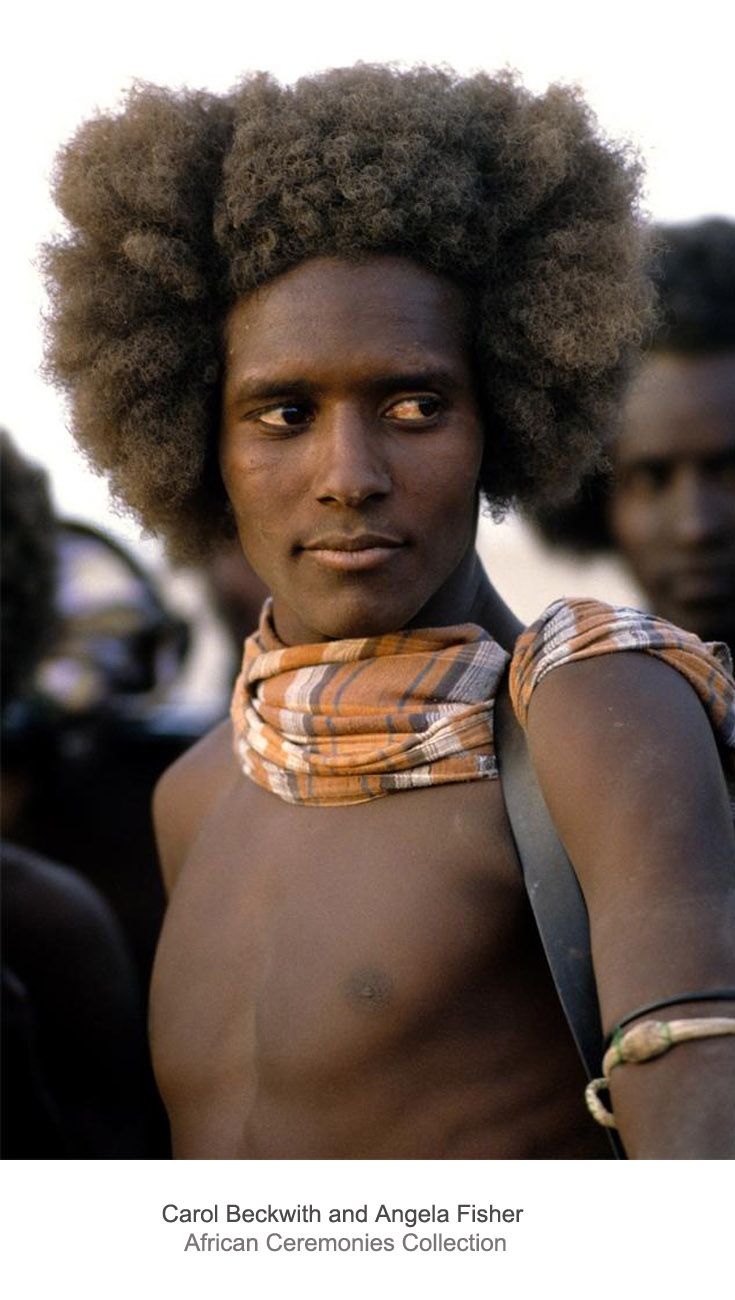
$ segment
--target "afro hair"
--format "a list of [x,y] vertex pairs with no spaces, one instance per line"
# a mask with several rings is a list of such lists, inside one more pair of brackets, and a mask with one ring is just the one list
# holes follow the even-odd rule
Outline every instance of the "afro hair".
[[70,397],[74,434],[94,468],[109,475],[113,494],[181,558],[202,556],[233,527],[217,464],[223,320],[235,301],[308,258],[329,255],[355,260],[375,252],[405,256],[458,284],[471,297],[476,371],[489,433],[481,482],[487,500],[499,511],[512,501],[529,504],[566,498],[600,455],[600,443],[645,325],[649,295],[642,264],[637,198],[640,166],[628,148],[605,141],[577,90],[555,86],[534,97],[509,73],[461,78],[446,70],[361,65],[326,72],[284,87],[265,74],[252,74],[227,96],[137,85],[120,112],[86,122],[58,158],[54,194],[68,225],[66,235],[45,247],[44,262],[51,301],[48,328],[47,372]]

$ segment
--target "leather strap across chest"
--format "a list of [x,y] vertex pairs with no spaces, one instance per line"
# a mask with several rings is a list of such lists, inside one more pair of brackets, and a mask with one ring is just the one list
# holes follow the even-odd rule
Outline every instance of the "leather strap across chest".
[[[514,716],[505,678],[495,702],[495,745],[503,796],[520,863],[527,893],[554,983],[576,1046],[589,1080],[596,1078],[603,1052],[603,1036],[590,947],[588,913],[574,869],[558,836],[537,781],[523,731]],[[627,1158],[615,1130],[605,1129],[615,1158]]]

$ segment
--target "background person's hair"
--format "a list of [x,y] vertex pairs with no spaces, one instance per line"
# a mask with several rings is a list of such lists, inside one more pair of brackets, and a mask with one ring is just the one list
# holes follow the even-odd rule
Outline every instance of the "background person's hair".
[[712,352],[735,347],[735,221],[719,217],[684,225],[654,226],[654,248],[652,275],[657,297],[654,329],[649,345],[652,350],[686,353]]
[[2,562],[0,581],[0,602],[2,606],[0,668],[1,707],[3,711],[20,700],[32,684],[34,674],[44,653],[52,643],[58,628],[55,604],[56,562],[56,526],[45,472],[24,458],[5,430],[0,430],[0,513]]
[[405,256],[457,282],[470,295],[475,363],[489,433],[481,486],[497,509],[514,500],[530,503],[568,496],[598,456],[600,439],[615,406],[631,352],[640,341],[647,308],[636,206],[640,167],[628,148],[606,142],[577,91],[556,86],[535,98],[509,74],[461,78],[447,71],[360,65],[303,79],[285,88],[263,73],[251,75],[229,96],[137,86],[119,115],[104,115],[85,124],[59,157],[54,193],[70,230],[46,249],[45,264],[52,299],[47,371],[70,395],[75,434],[93,466],[110,476],[112,490],[150,530],[164,534],[174,555],[200,555],[233,527],[215,457],[220,395],[222,322],[229,307],[255,287],[317,255],[356,259],[376,252]]
[[[647,351],[686,354],[705,354],[735,348],[735,221],[717,216],[688,224],[652,226],[650,237],[650,277],[655,288],[656,300],[651,329],[646,341]],[[584,555],[615,548],[608,524],[609,499],[612,488],[611,467],[603,465],[585,477],[573,501],[562,506],[539,506],[531,515],[546,543]]]

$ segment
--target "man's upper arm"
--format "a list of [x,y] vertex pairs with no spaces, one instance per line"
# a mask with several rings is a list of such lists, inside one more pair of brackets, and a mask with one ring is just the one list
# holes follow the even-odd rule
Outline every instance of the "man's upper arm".
[[[622,1016],[646,1002],[683,993],[735,985],[735,836],[719,754],[708,719],[691,686],[673,669],[646,654],[621,653],[566,665],[548,674],[533,693],[528,716],[529,743],[545,799],[577,872],[590,915],[593,956],[604,1027],[609,1030]],[[735,1063],[735,1043],[730,1039],[677,1048],[656,1064],[621,1067],[614,1072],[614,1098],[625,1140],[635,1148],[649,1139],[651,1114],[662,1106],[661,1082],[715,1058]],[[663,1018],[693,1013],[673,1007]],[[721,1014],[735,1014],[735,1008],[721,1003]],[[691,1080],[679,1080],[677,1087],[691,1087]],[[713,1014],[710,1006],[694,1013]]]

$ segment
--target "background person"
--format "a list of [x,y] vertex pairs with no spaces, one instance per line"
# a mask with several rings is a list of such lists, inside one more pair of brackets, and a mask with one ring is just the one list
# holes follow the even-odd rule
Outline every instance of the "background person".
[[539,512],[538,523],[547,542],[587,554],[614,547],[625,560],[653,611],[706,639],[735,644],[735,223],[718,217],[691,224],[656,228],[652,274],[660,302],[656,328],[640,369],[624,399],[620,421],[610,447],[611,469],[587,479],[574,506]]
[[[212,713],[171,706],[169,701],[185,662],[189,643],[189,626],[170,610],[153,575],[124,546],[102,530],[71,520],[55,521],[51,535],[56,569],[55,638],[35,663],[32,694],[21,730],[16,726],[12,742],[14,753],[23,744],[27,794],[13,821],[12,836],[17,848],[67,864],[81,874],[111,905],[135,964],[138,987],[138,1024],[144,1025],[152,961],[164,913],[164,895],[158,868],[150,809],[152,791],[162,772],[212,724]],[[164,1156],[169,1152],[168,1127],[148,1065],[145,1098],[150,1154]]]
[[0,437],[2,564],[2,720],[4,760],[2,838],[2,1155],[7,1158],[137,1158],[153,1152],[146,1108],[146,1049],[140,995],[133,964],[120,924],[100,893],[77,872],[19,846],[14,840],[31,807],[43,818],[44,791],[38,788],[39,748],[54,745],[54,726],[34,695],[35,675],[42,654],[51,652],[60,627],[54,601],[57,568],[55,524],[43,473],[25,460],[5,432]]

